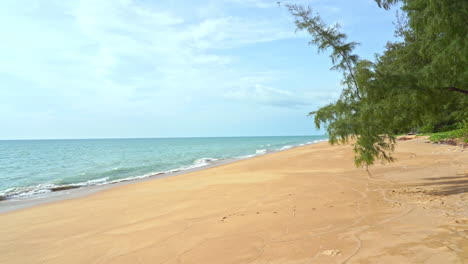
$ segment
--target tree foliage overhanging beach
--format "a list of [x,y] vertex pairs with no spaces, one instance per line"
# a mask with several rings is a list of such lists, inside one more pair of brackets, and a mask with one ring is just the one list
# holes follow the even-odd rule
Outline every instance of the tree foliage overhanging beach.
[[468,47],[467,43],[468,29],[466,22],[468,15],[468,2],[457,0],[375,0],[379,7],[388,9],[400,6],[402,13],[397,20],[395,33],[399,40],[388,43],[382,55],[377,55],[374,61],[360,59],[354,50],[358,43],[354,42],[347,42],[345,33],[340,32],[339,25],[329,26],[309,7],[293,4],[285,4],[294,17],[298,31],[307,31],[312,37],[310,44],[317,46],[319,52],[331,51],[330,57],[334,65],[331,69],[343,72],[343,90],[338,100],[310,113],[314,117],[317,128],[326,127],[331,143],[345,143],[354,139],[355,162],[356,166],[368,166],[374,164],[376,160],[393,161],[392,153],[397,134],[413,131],[422,132],[433,132],[455,130],[462,137],[467,137],[468,125]]

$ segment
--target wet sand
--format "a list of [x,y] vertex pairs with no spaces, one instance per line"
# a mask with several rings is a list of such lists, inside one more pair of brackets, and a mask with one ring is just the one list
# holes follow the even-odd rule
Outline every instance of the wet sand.
[[118,186],[73,199],[53,202],[7,213],[0,214],[0,263],[420,263],[468,263],[468,150],[461,152],[459,147],[428,144],[418,139],[399,142],[396,155],[398,162],[387,165],[378,165],[371,168],[369,173],[353,166],[351,146],[330,146],[325,142],[257,157],[181,175]]

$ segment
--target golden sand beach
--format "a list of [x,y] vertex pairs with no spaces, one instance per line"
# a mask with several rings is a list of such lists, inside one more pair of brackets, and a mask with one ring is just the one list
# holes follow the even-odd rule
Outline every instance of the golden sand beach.
[[0,214],[0,263],[192,263],[196,264],[267,263],[468,263],[468,151],[453,146],[428,144],[416,139],[397,143],[396,163],[371,167],[370,173],[354,167],[351,146],[331,146],[326,143],[305,146],[236,162],[183,175],[118,186],[80,198],[60,201],[6,213]]

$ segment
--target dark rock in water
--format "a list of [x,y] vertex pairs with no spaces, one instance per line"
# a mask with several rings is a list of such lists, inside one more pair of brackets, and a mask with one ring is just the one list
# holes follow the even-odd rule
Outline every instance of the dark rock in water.
[[5,196],[1,196],[0,194],[0,201],[5,200],[8,198]]
[[63,185],[65,186],[60,186],[54,187],[50,189],[52,192],[66,190],[70,189],[79,188],[79,186],[69,185]]

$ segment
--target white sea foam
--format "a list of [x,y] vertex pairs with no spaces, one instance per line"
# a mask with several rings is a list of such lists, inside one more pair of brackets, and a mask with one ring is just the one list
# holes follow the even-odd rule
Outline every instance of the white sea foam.
[[133,176],[125,178],[113,180],[105,183],[106,184],[114,184],[116,183],[129,181],[134,180],[143,179],[158,175],[164,174],[167,172],[153,172],[155,173],[150,173],[138,176]]
[[325,142],[329,140],[327,139],[323,139],[321,140],[316,140],[312,142],[314,143]]
[[77,186],[88,186],[104,184],[108,182],[109,178],[110,177],[103,177],[105,178],[100,178],[92,180],[89,180],[83,183],[75,184]]
[[284,146],[279,149],[280,150],[284,150],[292,148],[294,146],[292,146],[286,145],[288,146]]
[[[220,159],[212,158],[202,158],[194,161],[191,165],[182,167],[175,170],[178,171],[187,170],[202,167],[207,166],[213,163],[214,162],[219,160]],[[172,170],[168,172],[174,172],[174,170]]]
[[249,154],[251,155],[246,155],[234,157],[234,159],[244,159],[251,158],[257,156],[256,154]]
[[256,154],[258,155],[262,155],[267,153],[267,150],[265,149],[259,149],[261,150],[256,150]]
[[215,161],[217,161],[220,159],[212,158],[203,158],[195,160],[193,165],[192,166],[192,167],[196,167],[205,166],[210,164]]
[[20,197],[51,192],[51,188],[55,187],[54,186],[53,184],[40,184],[35,186],[21,187],[10,188],[5,190],[1,193],[0,192],[0,196],[5,197]]

